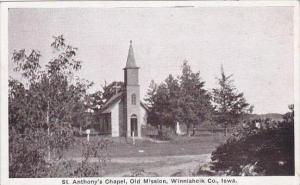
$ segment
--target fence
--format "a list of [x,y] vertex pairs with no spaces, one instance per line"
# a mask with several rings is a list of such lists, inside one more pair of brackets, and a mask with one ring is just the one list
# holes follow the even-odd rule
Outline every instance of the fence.
[[[198,135],[213,134],[225,133],[225,128],[194,128],[196,129],[191,128],[189,131],[190,134],[193,133],[193,129],[194,131],[194,135],[196,136]],[[158,135],[158,130],[156,127],[149,125],[147,125],[142,127],[142,136],[153,136]],[[170,128],[163,128],[163,132],[172,133],[176,134],[175,133],[174,129]],[[227,128],[227,133],[232,133],[233,129],[234,128]],[[186,128],[182,129],[183,134],[184,136],[187,132],[187,131]]]

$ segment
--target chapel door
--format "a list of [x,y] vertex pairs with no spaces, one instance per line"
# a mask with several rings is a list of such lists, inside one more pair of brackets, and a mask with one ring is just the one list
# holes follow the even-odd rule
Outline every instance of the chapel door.
[[134,132],[134,136],[138,136],[138,130],[137,123],[137,119],[136,115],[132,115],[130,121],[131,119],[130,123],[131,121],[131,135],[132,137]]

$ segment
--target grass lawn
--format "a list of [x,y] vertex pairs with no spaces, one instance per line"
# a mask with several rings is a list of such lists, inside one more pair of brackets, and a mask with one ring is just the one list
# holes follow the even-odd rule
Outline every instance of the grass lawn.
[[[213,135],[209,134],[204,135],[190,137],[184,136],[179,136],[172,138],[172,140],[166,142],[158,143],[151,141],[147,139],[137,139],[134,146],[131,138],[107,138],[113,142],[109,145],[108,149],[112,158],[117,157],[137,157],[160,156],[169,156],[192,155],[197,155],[211,153],[211,151],[225,140],[224,136],[221,134],[215,134]],[[81,157],[82,146],[77,144],[72,148],[64,153],[66,158]],[[84,140],[87,138],[83,137],[81,138],[77,138],[77,140]],[[91,137],[90,140],[98,139],[96,137]]]
[[[178,136],[167,142],[159,143],[153,142],[153,140],[145,139],[138,139],[133,146],[132,139],[118,138],[107,138],[112,141],[108,148],[111,157],[111,161],[107,166],[103,168],[104,172],[104,176],[122,176],[125,174],[129,174],[131,169],[143,169],[148,172],[153,172],[157,173],[161,176],[169,176],[174,173],[183,168],[197,167],[199,164],[207,162],[210,159],[209,154],[219,145],[225,141],[225,137],[221,133],[212,135],[210,134],[204,134],[197,136],[190,137],[184,136]],[[65,158],[81,158],[81,145],[74,145],[76,146],[65,152]],[[83,138],[77,138],[77,142],[87,138],[81,137]],[[92,137],[91,140],[100,139],[96,137]]]

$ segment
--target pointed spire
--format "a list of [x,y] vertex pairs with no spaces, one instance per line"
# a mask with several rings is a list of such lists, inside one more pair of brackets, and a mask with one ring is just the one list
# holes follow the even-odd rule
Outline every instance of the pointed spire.
[[223,65],[223,63],[221,63],[221,73],[222,79],[223,79],[227,78],[225,76]]
[[221,72],[223,75],[224,72],[223,63],[221,63]]
[[128,54],[126,65],[125,69],[126,68],[135,68],[137,67],[135,61],[133,49],[132,44],[132,40],[130,40],[130,44]]

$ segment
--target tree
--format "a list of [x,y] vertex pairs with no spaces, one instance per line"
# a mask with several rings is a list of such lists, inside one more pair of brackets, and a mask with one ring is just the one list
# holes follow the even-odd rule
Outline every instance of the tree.
[[246,101],[243,93],[238,93],[237,90],[233,84],[232,75],[226,76],[222,65],[221,68],[221,77],[217,79],[217,81],[219,86],[220,87],[213,89],[213,102],[215,103],[217,112],[216,115],[216,122],[222,125],[223,125],[224,129],[225,129],[224,133],[226,136],[227,132],[227,127],[229,126],[236,125],[243,114],[247,113],[245,112],[253,111],[253,106],[248,107],[250,106],[249,105]]
[[112,96],[120,92],[124,92],[125,91],[125,87],[124,82],[121,82],[115,81],[111,83],[107,85],[106,86],[106,82],[105,85],[103,87],[103,97],[104,101],[105,101],[109,100]]
[[159,118],[157,114],[155,113],[157,112],[156,101],[157,98],[156,97],[158,85],[152,80],[151,81],[149,87],[147,91],[146,96],[144,99],[146,104],[149,109],[148,117],[147,118],[147,122],[154,126],[158,126],[159,122]]
[[[50,152],[57,155],[58,159],[62,157],[62,150],[68,147],[72,144],[73,137],[73,131],[71,124],[75,117],[84,113],[84,98],[86,95],[86,90],[93,84],[87,81],[79,79],[74,79],[75,74],[81,67],[81,61],[76,58],[77,48],[71,46],[66,43],[62,35],[55,37],[51,46],[57,55],[44,66],[40,65],[41,53],[36,50],[32,50],[29,55],[24,49],[13,52],[12,61],[16,66],[14,70],[22,76],[21,82],[11,77],[9,81],[9,122],[10,152],[9,157],[12,162],[10,164],[10,177],[25,177],[42,176],[47,173],[46,171],[45,151],[48,151],[48,159],[54,159],[54,156],[49,156]],[[35,156],[33,160],[37,160],[38,165],[25,156]],[[23,145],[19,148],[14,147]],[[85,121],[81,119],[77,121]]]
[[150,123],[158,128],[158,132],[160,137],[164,136],[163,135],[163,126],[170,127],[174,129],[175,129],[176,117],[175,113],[175,109],[177,105],[177,103],[176,99],[179,88],[178,81],[171,75],[169,75],[164,82],[159,85],[155,84],[156,83],[152,80],[146,96],[145,100],[150,111],[149,110],[148,119],[149,123]]
[[167,106],[165,110],[167,112],[165,122],[169,128],[170,126],[175,132],[176,128],[176,123],[178,120],[179,119],[178,114],[178,99],[180,96],[180,87],[179,80],[175,78],[170,74],[169,75],[165,80],[166,87],[168,90],[168,103],[166,104]]
[[180,94],[177,99],[178,103],[178,107],[177,111],[179,121],[185,123],[187,127],[187,135],[190,135],[189,131],[192,126],[193,131],[192,135],[194,135],[196,127],[202,123],[209,115],[213,109],[213,108],[210,102],[211,97],[208,91],[204,89],[205,82],[201,80],[199,71],[195,73],[192,71],[190,66],[189,66],[187,61],[184,61],[182,68],[182,73],[180,77],[179,76],[180,82]]
[[88,98],[91,106],[90,108],[94,110],[95,111],[101,110],[99,109],[103,106],[105,99],[104,101],[103,92],[100,90],[95,92],[91,94],[90,94]]
[[155,82],[154,80],[151,80],[150,84],[148,90],[147,88],[146,97],[144,99],[146,104],[148,108],[152,108],[154,106],[155,102],[155,98],[154,98],[157,92],[157,86],[158,86]]
[[156,127],[157,126],[159,138],[160,137],[164,136],[163,135],[162,131],[163,125],[167,124],[163,121],[165,121],[167,116],[166,107],[168,104],[168,94],[167,89],[165,84],[161,84],[157,86],[153,80],[152,80],[145,99],[147,105],[149,109],[148,118],[148,122],[152,125]]
[[157,93],[155,97],[155,105],[153,108],[154,112],[157,117],[159,129],[159,135],[162,136],[163,126],[164,125],[168,125],[170,121],[169,118],[171,117],[171,113],[172,112],[168,111],[170,104],[169,100],[168,91],[166,84],[163,83],[159,85],[157,89]]
[[[77,48],[65,44],[65,41],[62,35],[54,38],[54,41],[51,45],[57,53],[58,56],[50,60],[46,65],[43,71],[39,63],[39,61],[41,56],[38,51],[33,50],[29,56],[27,56],[25,50],[14,51],[12,61],[18,66],[14,69],[23,76],[23,81],[27,81],[27,87],[22,92],[21,96],[10,96],[11,100],[14,101],[16,97],[25,102],[27,107],[27,114],[30,114],[29,120],[22,120],[23,124],[30,124],[31,128],[34,125],[38,127],[46,123],[48,128],[53,124],[60,122],[70,122],[70,118],[78,112],[83,110],[78,108],[82,106],[83,98],[86,93],[86,89],[90,87],[92,84],[81,80],[74,81],[73,77],[75,72],[81,68],[81,62],[75,58]],[[10,82],[11,87],[11,91],[16,93],[17,90],[12,89],[15,87],[14,83],[22,83],[12,79]],[[16,113],[13,109],[11,113]],[[14,102],[13,102],[9,105],[14,105]]]
[[213,108],[210,102],[211,97],[208,91],[204,89],[205,82],[200,80],[200,72],[194,73],[191,69],[186,60],[182,67],[182,73],[180,77],[174,78],[171,74],[166,78],[164,82],[159,85],[157,85],[152,81],[149,88],[147,92],[147,96],[145,100],[150,110],[149,117],[149,122],[154,123],[158,128],[161,134],[163,125],[172,128],[175,132],[176,122],[180,122],[187,125],[187,132],[188,136],[189,134],[190,127],[193,127],[193,134],[194,136],[196,127],[200,124],[206,119],[213,109]]

